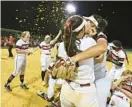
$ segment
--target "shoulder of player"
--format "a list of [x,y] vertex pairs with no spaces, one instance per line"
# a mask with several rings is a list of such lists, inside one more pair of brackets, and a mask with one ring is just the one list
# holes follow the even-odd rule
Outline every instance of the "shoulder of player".
[[125,52],[121,49],[118,53],[119,55],[124,56],[125,56]]
[[107,41],[107,37],[106,34],[105,34],[102,32],[101,32],[97,34],[96,39],[97,40],[102,39],[106,39]]
[[51,44],[55,41],[53,40],[51,40],[50,43]]
[[18,42],[22,42],[24,40],[20,39],[18,40],[16,41]]
[[64,47],[64,42],[60,42],[58,46],[60,48]]
[[42,45],[46,45],[45,41],[43,41],[39,44]]
[[25,42],[21,39],[20,39],[16,42],[16,46],[14,47],[18,48],[22,48],[20,47],[24,45],[28,43],[26,42]]
[[46,44],[45,41],[42,41],[41,44]]
[[96,43],[96,42],[93,38],[89,36],[85,36],[82,40],[81,38],[81,41],[85,41],[87,43]]
[[87,36],[87,37],[82,38],[84,39],[80,39],[80,45],[79,46],[77,45],[80,50],[82,50],[82,51],[87,49],[95,45],[96,45],[96,41],[91,37]]
[[60,45],[64,45],[64,42],[60,42],[59,45],[60,47]]
[[20,39],[18,40],[17,40],[16,44],[22,44],[24,42],[22,41],[24,40]]

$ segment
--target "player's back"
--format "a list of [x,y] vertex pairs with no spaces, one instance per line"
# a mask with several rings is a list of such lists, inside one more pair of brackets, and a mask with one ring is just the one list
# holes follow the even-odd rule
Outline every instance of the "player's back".
[[[94,73],[94,59],[92,58],[90,58],[79,62],[78,72],[78,76],[75,81],[81,84],[89,83],[93,82],[95,78]],[[84,51],[89,48],[95,45],[96,45],[96,43],[94,39],[90,37],[86,37],[86,35],[84,38],[79,40],[80,42],[79,46],[77,43],[77,47],[80,51]],[[59,51],[59,57],[68,57],[66,52],[65,49],[64,42],[63,42],[61,43],[60,43],[58,51]]]
[[[95,78],[94,73],[94,59],[92,58],[90,58],[79,62],[79,65],[78,70],[79,70],[77,79],[75,81],[80,83],[81,84],[89,83],[93,82]],[[80,39],[80,45],[78,47],[79,50],[84,51],[89,48],[97,44],[96,43],[96,42],[93,38],[86,36],[82,39]]]

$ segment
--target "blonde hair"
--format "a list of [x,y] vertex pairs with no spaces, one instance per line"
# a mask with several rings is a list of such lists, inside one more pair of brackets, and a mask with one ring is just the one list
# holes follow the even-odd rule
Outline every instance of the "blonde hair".
[[46,35],[44,39],[50,38],[51,40],[51,36],[50,35]]
[[31,33],[28,31],[23,31],[21,34],[21,38],[24,38],[26,34],[30,33],[29,34]]
[[132,71],[130,70],[124,70],[121,76],[123,76],[132,75]]

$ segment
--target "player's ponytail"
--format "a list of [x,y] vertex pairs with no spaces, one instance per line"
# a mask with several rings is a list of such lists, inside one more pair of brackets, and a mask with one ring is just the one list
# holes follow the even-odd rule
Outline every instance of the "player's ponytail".
[[128,56],[126,52],[123,48],[122,46],[123,53],[124,51],[126,58],[128,66],[129,64]]
[[80,16],[76,15],[75,15],[69,18],[68,19],[66,22],[64,29],[64,39],[63,37],[66,53],[67,51],[67,55],[70,56],[70,57],[75,55],[79,52],[81,51],[77,48],[77,44],[79,47],[80,42],[77,38],[76,36],[81,32],[84,27],[85,26],[83,20]]

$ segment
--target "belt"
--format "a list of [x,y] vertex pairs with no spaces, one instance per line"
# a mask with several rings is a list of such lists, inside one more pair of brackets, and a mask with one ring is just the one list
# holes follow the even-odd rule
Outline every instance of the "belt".
[[90,86],[90,83],[85,83],[87,84],[80,84],[81,87]]
[[116,96],[122,99],[123,100],[127,100],[125,101],[129,102],[129,99],[126,97],[124,97],[119,95],[113,94]]
[[[82,84],[74,83],[76,84],[80,86],[80,87],[91,86],[91,84],[90,83]],[[69,85],[72,81],[73,82],[75,81],[67,80],[66,80],[68,83]]]
[[50,54],[43,54],[46,55],[52,55]]

